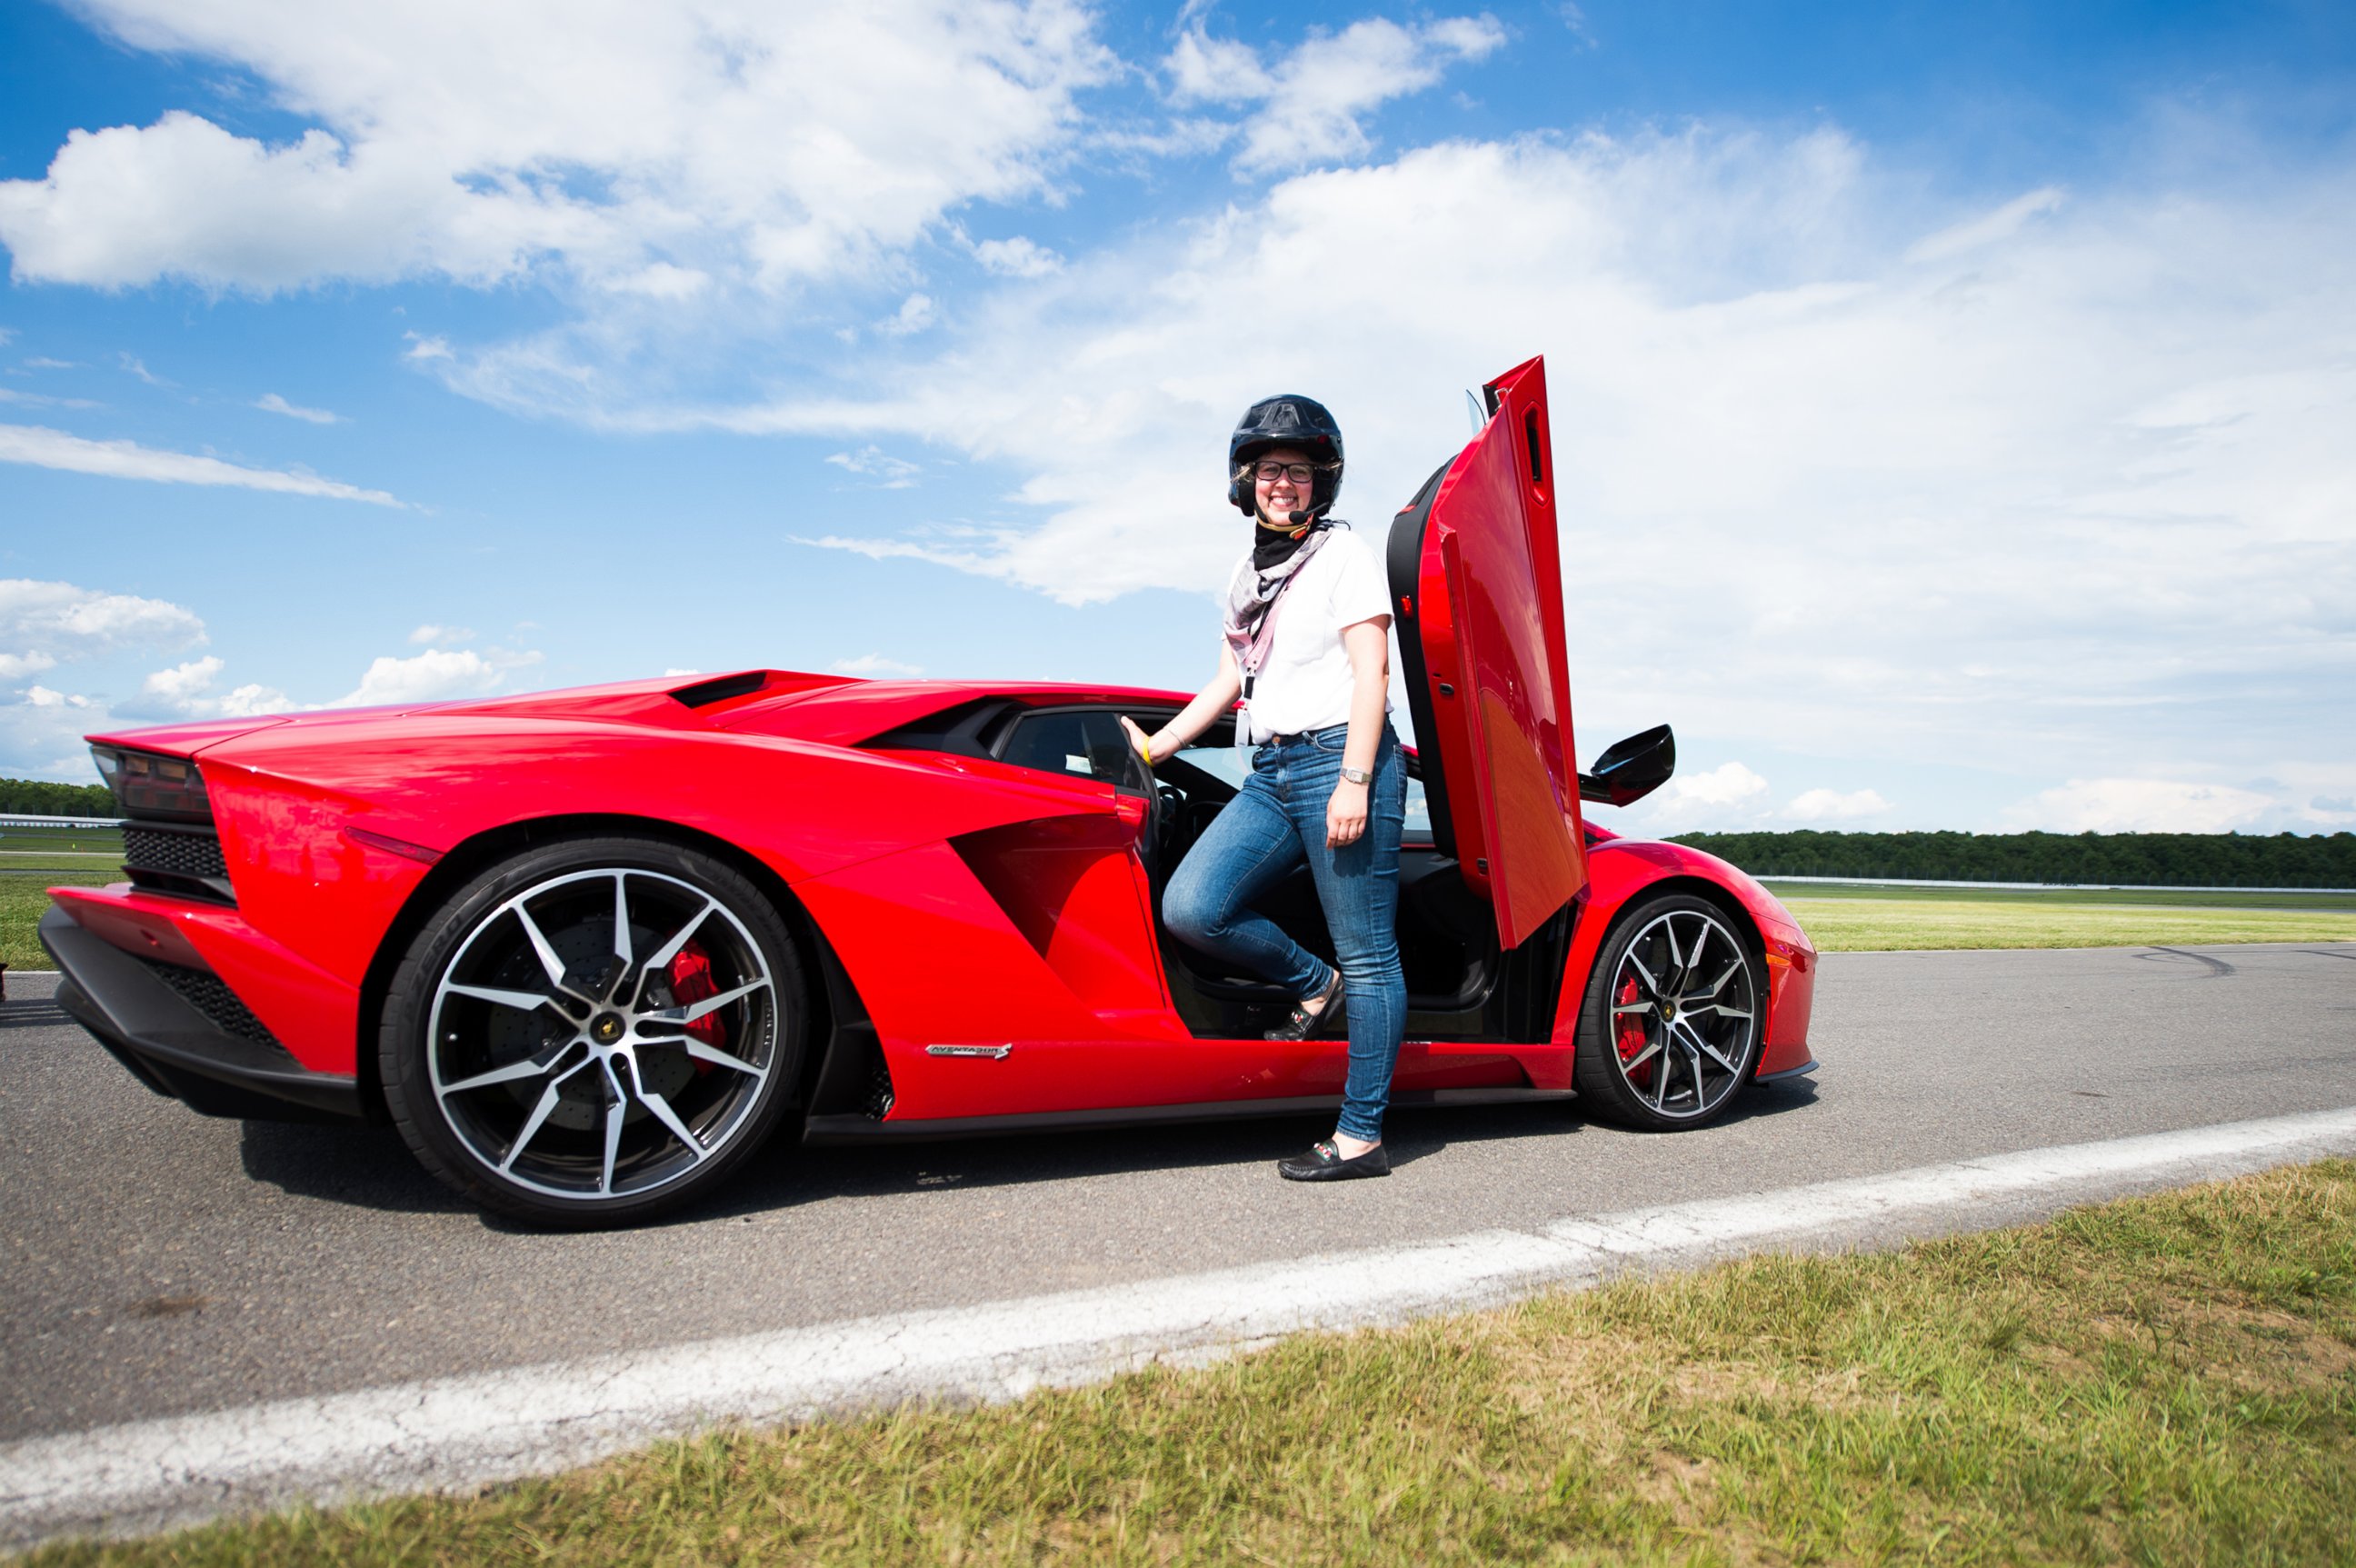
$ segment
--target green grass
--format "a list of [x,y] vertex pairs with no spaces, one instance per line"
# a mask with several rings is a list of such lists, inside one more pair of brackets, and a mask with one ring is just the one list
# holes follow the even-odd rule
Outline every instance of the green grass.
[[419,1498],[219,1526],[148,1542],[45,1548],[37,1564],[98,1563],[2347,1563],[2356,1559],[2356,1163],[2339,1161],[2074,1212],[2042,1226],[1925,1243],[1894,1255],[1762,1260],[1383,1331],[1309,1336],[1204,1370],[1157,1371],[986,1409],[932,1408],[671,1444],[584,1471],[458,1498]]
[[55,966],[37,940],[37,922],[48,905],[46,888],[54,886],[100,886],[121,878],[111,866],[104,870],[64,872],[38,875],[0,875],[0,961],[18,970],[48,970]]
[[1926,888],[1783,882],[1768,883],[1822,950],[2086,947],[2305,941],[2356,941],[2356,895],[2322,893],[2195,893],[2158,890]]
[[51,886],[101,886],[122,879],[123,842],[119,830],[51,827],[0,829],[0,961],[13,969],[46,970],[54,966],[35,935],[38,921],[48,904],[45,890]]

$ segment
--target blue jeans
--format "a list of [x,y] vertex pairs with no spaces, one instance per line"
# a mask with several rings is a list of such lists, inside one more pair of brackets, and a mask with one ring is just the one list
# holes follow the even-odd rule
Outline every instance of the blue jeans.
[[1324,911],[1345,987],[1349,1067],[1338,1129],[1353,1138],[1377,1142],[1405,1025],[1406,993],[1396,934],[1398,860],[1407,779],[1398,739],[1386,724],[1369,788],[1367,829],[1355,842],[1335,850],[1326,845],[1326,814],[1342,764],[1348,726],[1334,725],[1283,745],[1260,746],[1243,788],[1188,852],[1165,889],[1162,912],[1167,928],[1181,940],[1307,998],[1328,984],[1333,971],[1250,906],[1305,860]]

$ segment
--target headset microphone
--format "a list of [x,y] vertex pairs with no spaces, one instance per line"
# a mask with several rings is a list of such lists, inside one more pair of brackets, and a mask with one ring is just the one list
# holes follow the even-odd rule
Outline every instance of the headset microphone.
[[1295,527],[1302,526],[1313,520],[1315,513],[1310,510],[1292,510],[1288,513],[1289,521]]

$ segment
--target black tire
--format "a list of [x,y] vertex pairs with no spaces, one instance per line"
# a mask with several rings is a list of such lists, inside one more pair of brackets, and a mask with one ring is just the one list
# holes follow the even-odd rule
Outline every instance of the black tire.
[[1723,1112],[1754,1072],[1763,1032],[1765,990],[1762,958],[1744,928],[1718,906],[1697,896],[1671,893],[1644,900],[1627,911],[1606,939],[1589,978],[1577,1036],[1575,1082],[1583,1101],[1614,1122],[1640,1130],[1672,1131],[1704,1125]]
[[546,1228],[596,1229],[641,1222],[710,1193],[760,1148],[787,1111],[798,1081],[806,1032],[806,990],[795,944],[776,909],[747,878],[711,855],[659,841],[603,835],[562,841],[519,854],[486,870],[454,893],[417,935],[391,983],[380,1039],[380,1064],[389,1113],[424,1167],[480,1205]]

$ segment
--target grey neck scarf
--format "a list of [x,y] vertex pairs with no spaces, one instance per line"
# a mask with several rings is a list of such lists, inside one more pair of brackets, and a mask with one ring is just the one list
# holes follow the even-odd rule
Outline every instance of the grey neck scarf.
[[1320,522],[1300,542],[1298,547],[1285,559],[1265,572],[1251,567],[1238,572],[1230,586],[1225,615],[1224,634],[1243,674],[1255,675],[1267,656],[1274,628],[1273,606],[1294,577],[1314,555],[1329,535],[1329,528]]

